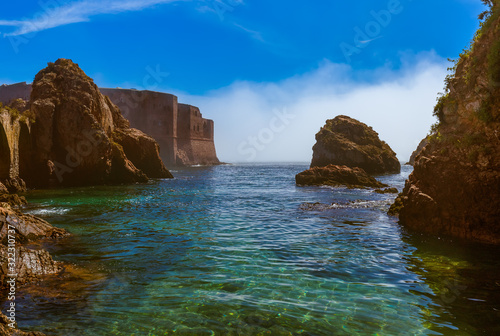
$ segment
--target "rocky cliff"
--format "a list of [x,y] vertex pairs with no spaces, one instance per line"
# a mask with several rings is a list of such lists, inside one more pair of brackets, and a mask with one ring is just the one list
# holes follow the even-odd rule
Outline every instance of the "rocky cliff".
[[414,166],[417,156],[420,155],[420,154],[425,146],[429,143],[429,137],[423,138],[417,147],[412,153],[408,162],[406,163],[409,165]]
[[408,228],[435,235],[445,235],[498,244],[500,243],[500,10],[496,0],[491,11],[474,38],[469,49],[464,51],[456,63],[453,74],[447,78],[445,92],[439,99],[435,111],[440,123],[435,126],[429,141],[416,160],[413,172],[410,176],[403,191],[392,210],[396,211],[400,207],[400,223]]
[[333,119],[327,120],[325,125],[316,135],[316,143],[313,148],[313,158],[311,164],[311,168],[316,167],[323,167],[331,164],[336,165],[344,165],[350,167],[359,167],[371,174],[399,173],[401,167],[394,151],[384,142],[379,139],[378,133],[365,124],[347,116],[340,115]]
[[122,116],[118,107],[102,94],[92,80],[72,60],[60,59],[38,73],[34,80],[30,100],[31,111],[36,119],[31,131],[32,143],[32,163],[31,168],[24,177],[30,186],[40,187],[62,185],[68,186],[114,183],[145,182],[150,177],[172,177],[163,164],[159,155],[159,146],[152,138],[137,130],[131,129],[128,121]]

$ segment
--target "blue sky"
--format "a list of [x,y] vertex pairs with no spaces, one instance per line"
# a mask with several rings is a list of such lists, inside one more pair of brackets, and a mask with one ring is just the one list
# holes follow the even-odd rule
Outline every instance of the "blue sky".
[[[431,122],[432,106],[445,74],[447,58],[455,58],[468,43],[478,25],[477,15],[484,9],[479,0],[420,1],[402,0],[367,1],[313,0],[308,1],[214,0],[99,0],[32,0],[2,3],[0,13],[0,82],[31,81],[38,71],[57,58],[72,58],[99,86],[150,89],[178,94],[182,101],[199,104],[205,116],[216,120],[217,145],[221,158],[230,161],[261,160],[309,160],[315,133],[327,117],[343,114],[353,115],[372,125],[395,149],[402,160],[406,159],[418,140],[425,135]],[[297,116],[282,130],[272,130],[273,136],[262,137],[277,110],[292,110]],[[395,133],[381,123],[395,117],[398,111],[415,125],[413,132]],[[406,95],[417,100],[406,106],[369,103],[370,96],[357,97],[382,88],[387,90],[375,95],[388,101]],[[252,135],[264,140],[257,147],[248,141]],[[297,142],[296,150],[286,150],[287,144],[292,140]],[[307,101],[319,111],[313,111],[304,105]],[[367,105],[359,106],[359,101],[365,101]],[[249,155],[253,147],[257,155]]]

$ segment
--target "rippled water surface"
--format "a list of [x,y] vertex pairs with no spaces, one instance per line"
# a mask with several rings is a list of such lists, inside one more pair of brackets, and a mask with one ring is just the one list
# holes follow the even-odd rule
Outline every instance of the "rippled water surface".
[[[44,290],[26,289],[19,303],[19,326],[24,329],[38,330],[50,335],[403,335],[500,335],[500,283],[499,250],[488,246],[474,246],[424,237],[404,232],[394,219],[385,214],[394,195],[379,195],[370,191],[295,186],[294,175],[308,167],[300,164],[260,165],[255,164],[197,168],[174,171],[174,180],[157,180],[145,185],[99,187],[31,192],[29,211],[74,234],[56,245],[47,245],[55,259],[64,261],[69,265],[66,274],[42,283]],[[401,190],[410,168],[406,167],[401,175],[383,176],[381,180]]]

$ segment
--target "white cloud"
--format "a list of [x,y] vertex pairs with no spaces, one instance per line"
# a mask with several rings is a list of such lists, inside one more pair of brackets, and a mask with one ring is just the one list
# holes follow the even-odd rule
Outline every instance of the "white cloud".
[[102,1],[92,0],[63,3],[62,0],[54,0],[53,2],[57,6],[49,7],[45,7],[31,18],[19,20],[0,20],[0,26],[12,26],[17,28],[13,31],[3,36],[15,36],[38,32],[48,29],[73,23],[86,22],[93,16],[101,14],[115,14],[130,11],[136,11],[151,7],[155,5],[170,3],[184,0],[112,0]]
[[[243,162],[251,158],[255,161],[310,161],[312,154],[312,147],[315,142],[315,135],[327,120],[341,114],[353,117],[373,127],[379,134],[397,153],[400,160],[407,160],[420,141],[428,132],[435,119],[432,114],[438,92],[442,90],[447,66],[446,61],[431,53],[426,53],[415,56],[402,56],[403,67],[398,70],[383,68],[362,72],[353,71],[350,67],[344,64],[336,64],[326,61],[314,71],[274,83],[237,82],[227,87],[214,91],[204,96],[192,96],[179,94],[179,101],[189,102],[200,107],[204,116],[215,120],[216,132],[216,144],[221,160],[228,162]],[[275,112],[284,110],[295,118],[285,123],[275,118]],[[255,147],[255,138],[259,139]]]

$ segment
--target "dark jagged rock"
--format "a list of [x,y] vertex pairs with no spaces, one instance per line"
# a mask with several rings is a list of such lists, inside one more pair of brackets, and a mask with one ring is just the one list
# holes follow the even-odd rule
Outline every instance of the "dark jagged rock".
[[[140,131],[131,129],[127,120],[121,115],[120,111],[108,98],[101,94],[94,82],[72,60],[60,59],[36,74],[30,100],[31,109],[37,121],[32,125],[33,149],[33,166],[26,179],[31,186],[41,187],[63,185],[67,186],[117,183],[144,182],[149,177],[172,177],[160,159],[157,144]],[[146,167],[147,173],[141,170],[138,166]],[[116,133],[122,135],[115,138]],[[124,138],[126,143],[120,143]],[[128,155],[135,156],[130,159]]]
[[17,243],[25,243],[43,238],[59,238],[68,235],[67,231],[54,227],[47,222],[35,216],[29,214],[25,214],[5,208],[0,208],[0,240],[5,243],[9,226],[15,230],[15,234],[17,239]]
[[[69,234],[64,230],[54,227],[45,221],[34,216],[17,212],[7,208],[0,207],[0,239],[2,244],[0,246],[0,287],[5,286],[4,278],[8,273],[8,236],[14,237],[16,254],[15,263],[15,268],[17,275],[16,282],[21,284],[36,280],[45,275],[58,273],[61,269],[60,264],[52,259],[48,252],[44,250],[34,250],[21,245],[36,241],[43,238],[60,238]],[[14,230],[14,232],[9,232],[9,230]]]
[[378,189],[374,190],[375,193],[384,194],[388,194],[390,193],[395,194],[399,193],[398,189],[396,188],[387,188],[385,189]]
[[433,235],[458,237],[469,240],[500,244],[500,60],[499,56],[500,44],[500,8],[496,1],[491,14],[476,36],[470,50],[463,53],[456,66],[455,74],[448,79],[447,89],[436,105],[435,114],[439,117],[440,122],[430,140],[416,160],[414,170],[410,176],[402,193],[397,199],[398,205],[394,207],[394,213],[399,209],[400,223],[408,228]]
[[429,137],[426,137],[420,142],[418,146],[415,150],[411,155],[409,161],[408,160],[407,164],[413,166],[415,165],[415,162],[418,156],[422,151],[425,146],[429,143]]
[[323,167],[331,164],[336,165],[344,165],[350,167],[359,167],[371,174],[399,173],[401,167],[394,151],[384,142],[380,140],[377,132],[367,125],[349,117],[340,115],[333,119],[327,121],[325,125],[316,135],[316,143],[313,148],[313,158],[311,164],[311,168],[316,167]]
[[16,194],[0,194],[0,203],[6,203],[11,206],[19,206],[27,204],[27,200],[24,196],[20,196]]
[[378,188],[387,187],[387,185],[383,184],[367,174],[362,168],[352,168],[345,166],[329,165],[325,167],[315,167],[300,173],[296,175],[296,184],[301,185],[318,186],[322,185],[335,186],[346,186],[350,188],[363,188],[367,187]]

